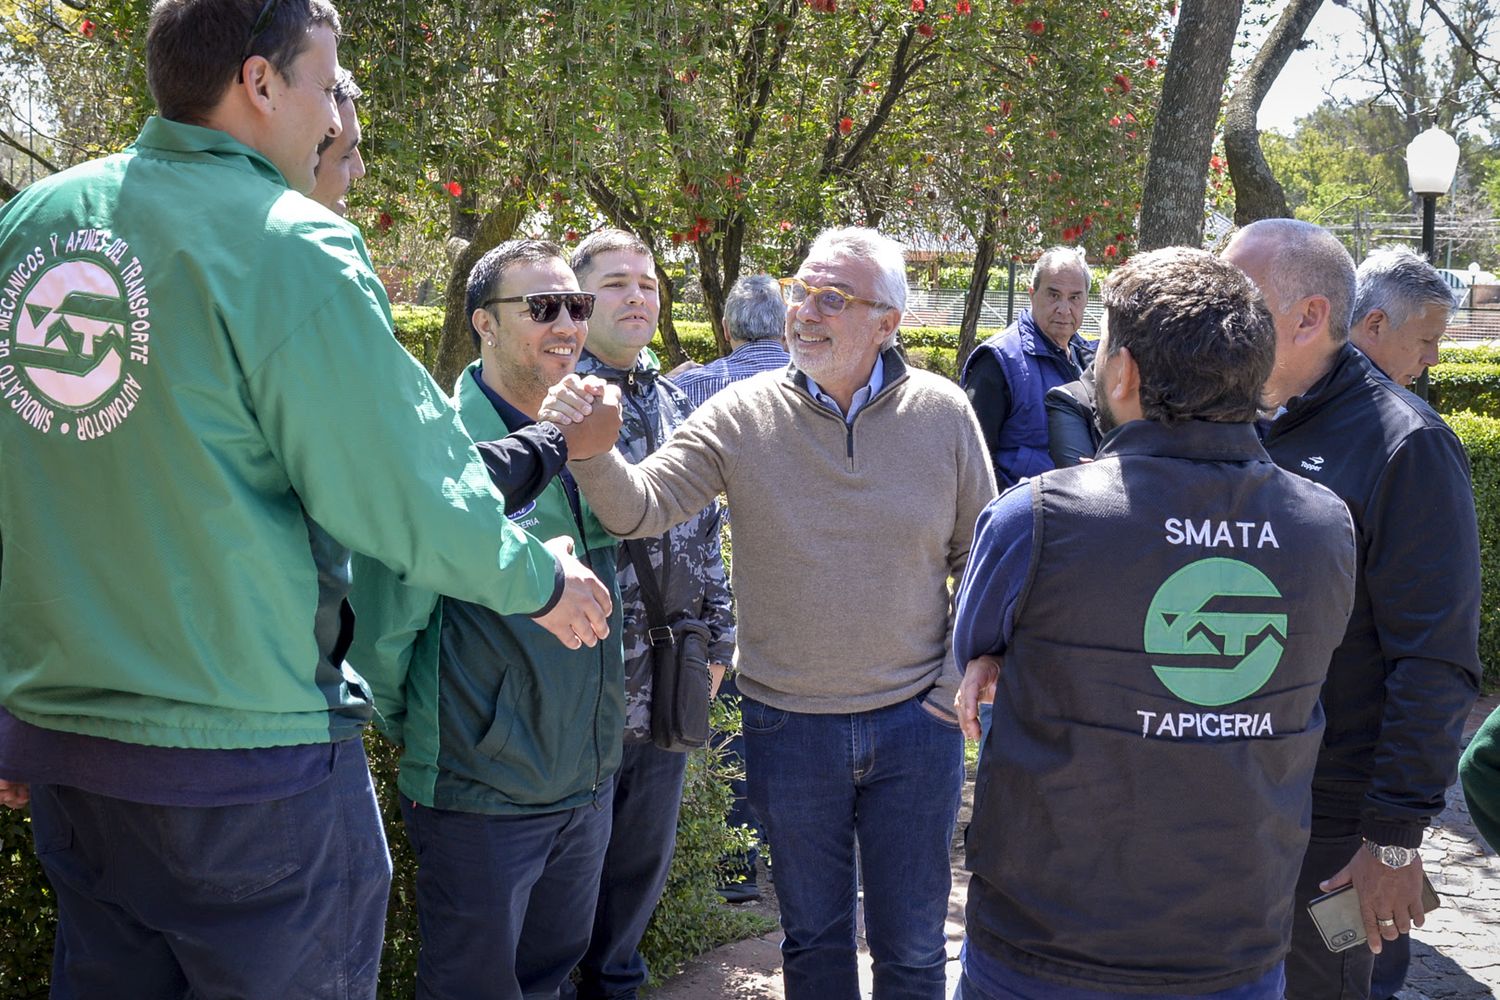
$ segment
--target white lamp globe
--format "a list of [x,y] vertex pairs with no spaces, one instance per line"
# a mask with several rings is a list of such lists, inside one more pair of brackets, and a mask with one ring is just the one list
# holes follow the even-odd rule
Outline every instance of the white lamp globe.
[[1436,127],[1431,127],[1414,138],[1406,149],[1406,158],[1412,192],[1421,195],[1440,195],[1446,193],[1452,185],[1459,155],[1459,147],[1451,135]]

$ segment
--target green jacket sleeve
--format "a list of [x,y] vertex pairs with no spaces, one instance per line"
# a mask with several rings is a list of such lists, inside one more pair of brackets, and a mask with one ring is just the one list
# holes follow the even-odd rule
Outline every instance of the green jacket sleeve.
[[253,404],[272,457],[309,513],[336,539],[392,568],[405,584],[485,605],[502,614],[532,614],[553,602],[559,583],[555,559],[540,542],[503,517],[503,500],[493,489],[481,459],[448,400],[424,370],[395,340],[384,293],[370,269],[352,266],[328,284],[329,296],[302,318],[246,377]]
[[415,650],[433,619],[439,595],[431,591],[405,586],[387,566],[366,556],[355,555],[353,559],[353,582],[349,597],[357,622],[347,660],[364,681],[375,707],[377,727],[393,742],[402,745],[405,714],[405,681]]
[[1473,739],[1463,756],[1459,768],[1460,778],[1471,817],[1480,834],[1495,851],[1500,852],[1500,708],[1492,713]]

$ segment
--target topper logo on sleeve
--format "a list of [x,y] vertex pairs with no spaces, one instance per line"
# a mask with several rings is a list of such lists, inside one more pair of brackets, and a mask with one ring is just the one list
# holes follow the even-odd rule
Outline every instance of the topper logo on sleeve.
[[51,236],[50,247],[36,246],[0,276],[0,402],[30,427],[43,434],[57,433],[86,441],[101,437],[120,427],[132,413],[144,389],[137,375],[149,362],[151,320],[142,264],[136,257],[127,258],[128,244],[99,229],[82,229],[65,237]]

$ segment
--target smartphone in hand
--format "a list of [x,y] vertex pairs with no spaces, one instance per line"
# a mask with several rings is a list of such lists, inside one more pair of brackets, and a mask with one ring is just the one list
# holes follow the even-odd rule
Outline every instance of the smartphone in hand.
[[[1330,951],[1337,953],[1365,943],[1367,939],[1357,894],[1352,883],[1315,899],[1308,904],[1308,911]],[[1424,871],[1423,876],[1422,901],[1424,913],[1433,911],[1442,904]]]

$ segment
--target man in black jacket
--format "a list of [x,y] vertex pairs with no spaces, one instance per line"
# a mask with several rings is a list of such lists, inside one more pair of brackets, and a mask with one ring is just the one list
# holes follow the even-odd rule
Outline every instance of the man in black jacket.
[[983,512],[958,596],[953,654],[968,663],[957,709],[967,735],[977,735],[976,690],[998,682],[993,726],[980,759],[973,818],[966,836],[969,888],[962,1000],[1016,998],[1208,997],[1214,1000],[1280,1000],[1292,924],[1291,897],[1306,840],[1310,784],[1324,722],[1318,692],[1354,600],[1356,543],[1349,513],[1332,493],[1275,466],[1253,429],[1261,383],[1271,370],[1276,342],[1272,319],[1245,275],[1203,251],[1172,248],[1140,256],[1115,271],[1103,289],[1106,320],[1095,365],[1101,424],[1114,427],[1093,463],[1046,472],[1007,491]]
[[[1355,289],[1354,263],[1338,241],[1319,226],[1278,218],[1255,223],[1235,235],[1224,255],[1258,283],[1276,319],[1277,365],[1265,387],[1265,404],[1274,414],[1264,441],[1277,464],[1333,489],[1349,506],[1358,531],[1360,570],[1354,610],[1343,642],[1333,655],[1322,698],[1328,722],[1314,780],[1312,835],[1296,894],[1296,928],[1287,970],[1290,1000],[1367,998],[1373,953],[1422,922],[1420,845],[1424,828],[1443,808],[1446,788],[1454,781],[1463,722],[1476,696],[1481,672],[1477,649],[1480,590],[1477,528],[1468,465],[1461,443],[1432,409],[1384,377],[1348,340]],[[1306,913],[1308,900],[1352,881],[1359,895],[1370,948],[1330,953]]]

